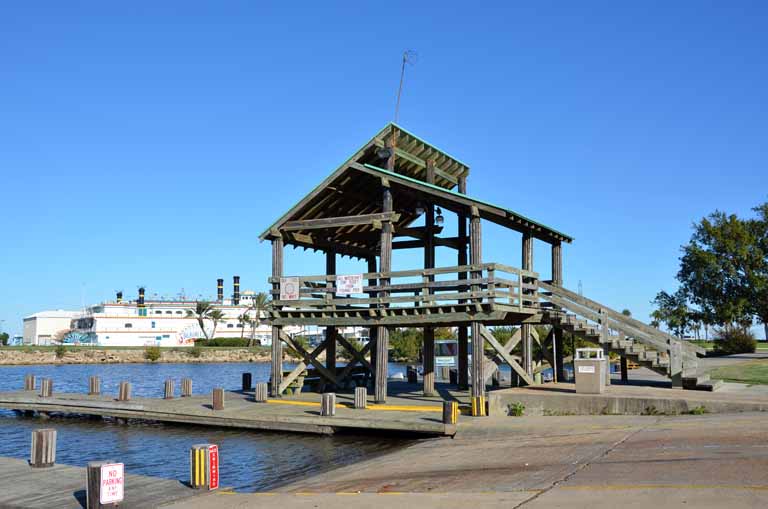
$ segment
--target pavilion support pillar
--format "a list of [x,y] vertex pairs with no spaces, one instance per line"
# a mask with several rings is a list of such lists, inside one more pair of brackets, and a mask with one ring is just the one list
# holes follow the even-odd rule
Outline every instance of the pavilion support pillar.
[[[555,382],[565,382],[564,357],[565,359],[564,350],[563,331],[558,328],[553,328],[553,357],[555,364],[553,371],[553,377]],[[551,251],[551,260],[552,270],[551,268],[552,284],[555,286],[562,286],[563,280],[562,246],[560,242],[552,244]]]
[[[425,327],[423,330],[423,394],[426,396],[431,396],[435,394],[435,336],[433,327]],[[425,216],[424,269],[433,269],[435,265],[434,225],[435,215],[434,204],[427,202]],[[426,165],[426,179],[427,183],[434,184],[435,176],[433,160],[427,160]],[[430,282],[434,281],[434,275],[429,275],[424,278],[426,282]],[[430,296],[433,292],[430,288],[426,293]],[[426,305],[430,305],[427,301]]]
[[[370,364],[374,371],[369,374],[375,378],[376,356],[376,339],[377,327],[374,326],[369,328],[369,341],[371,345],[370,352]],[[368,273],[377,273],[377,260],[375,256],[367,257],[367,269]],[[377,280],[375,277],[368,280],[368,286],[377,286]],[[376,298],[376,292],[369,292],[368,297],[371,298]],[[368,307],[375,308],[377,304],[370,304]]]
[[[531,330],[533,325],[524,323],[521,327],[522,339],[522,354],[523,368],[529,376],[533,376],[533,346]],[[530,232],[523,233],[522,250],[522,270],[533,270],[533,237]],[[531,295],[529,290],[523,290],[523,294]]]
[[[331,373],[336,374],[336,345],[337,347],[336,335],[337,331],[335,327],[330,326],[325,328],[326,356],[326,367]],[[330,250],[326,252],[326,275],[336,275],[336,253]],[[333,294],[327,292],[332,292],[334,287],[333,282],[326,282],[326,299],[331,299]]]
[[[376,336],[375,394],[375,402],[380,403],[386,402],[387,395],[389,330],[384,326],[378,326]],[[392,244],[392,225],[390,221],[384,221],[382,225],[380,248],[380,273],[386,273],[385,277],[380,278],[379,286],[388,286],[390,282],[389,274],[391,270]],[[382,212],[389,212],[393,210],[392,196],[388,181],[386,180],[382,199]],[[383,291],[379,294],[384,297],[389,296],[389,291]]]
[[[480,332],[481,323],[474,320],[471,324],[472,348],[472,387],[471,394],[473,397],[484,396],[485,392],[485,387],[484,364],[485,360],[484,349],[484,340]],[[470,263],[474,265],[482,263],[482,254],[481,223],[478,211],[475,207],[472,207],[472,215],[470,223]],[[474,272],[473,277],[479,278],[481,274]]]
[[[469,358],[468,344],[468,329],[466,325],[459,325],[457,328],[458,342],[458,361],[457,365],[458,373],[457,380],[459,390],[467,390],[469,386],[468,376],[469,370],[468,362]],[[460,213],[458,215],[458,236],[460,240],[460,245],[458,251],[458,265],[462,266],[467,265],[467,249],[465,240],[467,236],[467,215]],[[465,195],[467,191],[466,184],[466,176],[461,176],[458,180],[458,192]],[[459,280],[467,280],[467,272],[461,272],[457,275]],[[467,288],[461,288],[459,292],[466,292]],[[459,300],[460,304],[466,302],[465,300]]]
[[[271,374],[271,397],[280,397],[280,392],[279,388],[282,382],[282,344],[280,336],[281,332],[281,327],[277,326],[272,326]],[[277,236],[272,241],[272,276],[278,278],[283,275],[283,265],[284,243],[281,236]],[[273,283],[273,289],[277,289],[279,297],[280,282]]]

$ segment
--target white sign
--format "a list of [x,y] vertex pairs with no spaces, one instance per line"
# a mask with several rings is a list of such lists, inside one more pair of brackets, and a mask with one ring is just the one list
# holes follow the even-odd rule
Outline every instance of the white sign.
[[342,295],[359,294],[363,293],[363,279],[362,274],[354,274],[352,275],[342,275],[336,276],[336,288],[335,293],[338,295]]
[[300,296],[299,291],[299,277],[280,277],[280,300],[299,300]]
[[122,502],[124,497],[124,464],[119,463],[107,464],[101,466],[100,502],[102,505]]
[[595,366],[579,366],[578,369],[578,373],[595,373]]

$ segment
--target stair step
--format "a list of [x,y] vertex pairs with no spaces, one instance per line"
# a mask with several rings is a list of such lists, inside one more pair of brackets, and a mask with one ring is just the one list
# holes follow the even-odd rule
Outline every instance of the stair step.
[[699,384],[698,383],[695,390],[713,392],[721,388],[723,384],[722,380],[709,380]]

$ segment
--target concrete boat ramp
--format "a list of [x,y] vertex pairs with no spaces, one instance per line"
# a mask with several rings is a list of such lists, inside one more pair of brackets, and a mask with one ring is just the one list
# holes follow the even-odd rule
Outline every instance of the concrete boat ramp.
[[456,431],[456,426],[443,424],[441,403],[438,398],[416,400],[403,397],[390,397],[386,405],[369,404],[367,409],[352,409],[354,394],[338,394],[336,415],[332,417],[320,417],[320,394],[312,393],[287,398],[271,399],[266,403],[253,402],[252,394],[239,392],[225,392],[225,409],[214,411],[210,395],[194,395],[190,397],[169,399],[151,398],[134,398],[129,401],[118,401],[112,396],[94,396],[72,393],[56,393],[49,397],[42,397],[35,391],[0,392],[0,408],[38,414],[44,417],[57,414],[98,416],[129,420],[133,419],[258,430],[328,434],[342,431],[351,432],[382,432],[390,434],[412,434],[430,436],[452,436]]

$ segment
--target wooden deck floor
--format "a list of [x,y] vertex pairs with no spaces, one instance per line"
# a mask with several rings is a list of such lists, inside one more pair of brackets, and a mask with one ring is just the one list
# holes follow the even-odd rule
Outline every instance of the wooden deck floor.
[[389,397],[387,405],[373,405],[370,401],[368,410],[351,409],[353,394],[337,394],[337,409],[335,417],[320,417],[319,412],[320,394],[311,393],[271,400],[267,403],[254,403],[250,395],[239,392],[226,392],[225,410],[212,411],[210,395],[195,395],[191,397],[166,400],[155,398],[135,398],[127,402],[116,401],[114,395],[92,396],[84,394],[60,393],[44,399],[34,391],[0,392],[0,408],[37,412],[107,416],[117,418],[150,420],[154,421],[261,430],[330,434],[339,431],[359,432],[372,430],[393,433],[416,433],[435,436],[456,434],[455,426],[442,424],[442,398],[413,398],[406,395]]
[[[0,508],[59,508],[64,509],[85,507],[85,495],[86,472],[85,468],[57,464],[51,468],[35,469],[31,468],[26,461],[13,458],[2,457],[0,461]],[[161,505],[181,501],[194,496],[204,496],[202,492],[191,489],[179,481],[130,474],[126,471],[125,500],[119,507],[128,508],[155,507]]]

